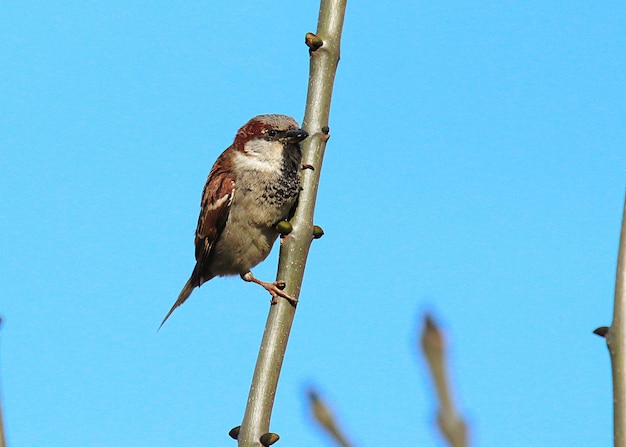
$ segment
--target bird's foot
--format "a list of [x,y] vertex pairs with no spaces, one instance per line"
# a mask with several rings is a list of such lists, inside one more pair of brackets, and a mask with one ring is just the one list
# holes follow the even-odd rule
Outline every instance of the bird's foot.
[[268,291],[272,297],[271,304],[276,304],[279,297],[286,299],[293,304],[295,304],[299,301],[296,298],[292,297],[282,290],[285,288],[285,281],[265,282],[260,280],[254,277],[250,271],[246,273],[241,275],[242,279],[248,282],[252,282],[260,285]]

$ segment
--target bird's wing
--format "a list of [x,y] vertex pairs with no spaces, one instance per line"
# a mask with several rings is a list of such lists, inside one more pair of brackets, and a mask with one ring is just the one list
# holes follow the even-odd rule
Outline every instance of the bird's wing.
[[167,314],[158,329],[160,329],[175,309],[185,302],[195,287],[199,287],[204,282],[210,279],[212,275],[208,269],[210,262],[210,256],[215,242],[225,226],[235,191],[235,180],[227,152],[231,147],[220,156],[211,170],[204,186],[201,203],[201,209],[195,236],[195,249],[196,265],[189,279],[180,293],[176,301]]
[[195,254],[197,265],[194,272],[199,274],[198,281],[203,275],[213,246],[219,235],[223,231],[230,209],[235,191],[235,179],[223,153],[217,160],[210,173],[204,186],[199,217],[195,237]]

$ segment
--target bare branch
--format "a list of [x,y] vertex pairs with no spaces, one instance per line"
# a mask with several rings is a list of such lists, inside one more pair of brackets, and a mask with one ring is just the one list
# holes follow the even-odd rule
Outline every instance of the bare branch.
[[424,318],[424,325],[421,337],[421,346],[429,368],[439,403],[439,408],[437,412],[437,418],[439,429],[446,440],[451,447],[467,447],[469,443],[466,423],[455,407],[448,376],[446,360],[446,348],[443,334],[431,316],[427,315]]
[[307,392],[311,412],[314,419],[327,434],[341,447],[352,447],[352,445],[347,439],[340,429],[335,417],[326,403],[315,390],[311,389]]
[[626,327],[626,223],[626,200],[625,198],[617,262],[613,321],[609,328],[603,327],[596,329],[593,333],[605,337],[611,359],[612,366],[614,409],[614,446],[626,446]]
[[[306,108],[302,126],[310,136],[302,143],[303,153],[302,190],[296,212],[292,220],[293,231],[281,241],[280,257],[277,278],[286,282],[285,292],[295,298],[299,298],[309,248],[314,236],[313,216],[323,157],[328,136],[328,124],[334,79],[339,57],[340,41],[346,4],[346,0],[321,0],[317,32],[315,37],[308,35],[305,43],[309,43],[310,65],[309,83]],[[270,420],[279,377],[296,308],[294,304],[282,299],[270,308],[242,424],[238,434],[238,446],[243,447],[257,447],[261,445],[260,437],[269,431]]]

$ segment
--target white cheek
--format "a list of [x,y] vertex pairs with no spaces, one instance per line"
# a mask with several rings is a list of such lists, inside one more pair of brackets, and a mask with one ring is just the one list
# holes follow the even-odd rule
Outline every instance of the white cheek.
[[281,169],[283,162],[283,147],[281,143],[277,142],[270,142],[258,139],[247,142],[244,148],[245,153],[236,153],[237,158],[236,161],[244,168],[257,170],[268,170],[273,171]]

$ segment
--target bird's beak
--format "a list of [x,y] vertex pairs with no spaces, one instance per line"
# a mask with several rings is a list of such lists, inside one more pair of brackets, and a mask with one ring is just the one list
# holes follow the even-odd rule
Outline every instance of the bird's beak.
[[298,143],[308,137],[308,133],[302,129],[294,129],[286,132],[285,135],[288,141],[292,143]]

